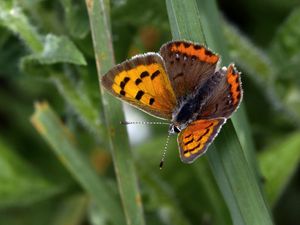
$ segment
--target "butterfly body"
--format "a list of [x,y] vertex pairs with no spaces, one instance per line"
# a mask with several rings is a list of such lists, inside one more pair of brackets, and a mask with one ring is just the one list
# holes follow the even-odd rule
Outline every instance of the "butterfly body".
[[[201,114],[203,106],[205,106],[206,102],[213,93],[214,89],[219,85],[221,80],[224,75],[224,74],[220,72],[216,72],[202,85],[196,88],[195,91],[182,99],[173,113],[172,119],[172,123],[181,125],[181,126],[180,130],[184,129],[188,124],[198,119],[207,119],[207,117],[201,117]],[[212,116],[213,118],[213,115],[209,115]]]
[[122,100],[154,116],[164,119],[170,120],[171,124],[169,130],[170,133],[178,133],[178,141],[181,160],[186,163],[190,163],[203,154],[218,133],[221,127],[237,108],[242,98],[242,91],[240,78],[240,74],[231,63],[228,67],[218,68],[219,56],[213,53],[208,49],[201,45],[185,41],[172,41],[162,46],[159,53],[149,53],[136,56],[116,66],[103,76],[102,81],[102,85],[111,93]]

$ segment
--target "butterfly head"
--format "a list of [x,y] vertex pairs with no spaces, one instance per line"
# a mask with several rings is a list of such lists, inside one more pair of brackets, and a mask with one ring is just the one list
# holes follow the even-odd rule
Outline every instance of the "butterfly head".
[[179,133],[188,126],[186,125],[188,124],[181,124],[175,123],[171,123],[169,127],[169,133],[171,134],[175,134]]

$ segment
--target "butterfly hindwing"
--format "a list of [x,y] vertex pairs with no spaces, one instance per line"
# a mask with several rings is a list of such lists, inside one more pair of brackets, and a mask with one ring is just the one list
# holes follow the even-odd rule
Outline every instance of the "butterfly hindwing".
[[176,98],[165,69],[163,60],[159,54],[151,53],[146,53],[148,54],[139,55],[118,65],[113,68],[106,74],[102,78],[102,84],[108,91],[117,97],[127,102],[152,115],[165,119],[171,119],[173,110],[176,105]]
[[241,101],[243,93],[242,87],[241,85],[240,74],[237,70],[233,64],[230,64],[227,69],[225,67],[216,72],[215,76],[219,76],[220,81],[214,89],[214,91],[207,100],[203,106],[200,114],[198,118],[213,118],[224,117],[229,118],[232,114],[238,107]]
[[161,55],[165,61],[166,69],[177,98],[180,99],[185,96],[192,93],[196,88],[203,85],[214,73],[216,69],[217,64],[219,60],[219,56],[213,53],[202,45],[191,43],[193,42],[181,41],[173,41],[168,43],[167,43],[161,47],[160,52]]
[[178,142],[181,160],[185,163],[192,163],[196,159],[206,152],[207,148],[217,135],[221,127],[225,123],[226,119],[224,118],[217,118],[219,119],[203,120],[199,120],[195,121],[190,124],[183,130],[179,133],[178,138]]

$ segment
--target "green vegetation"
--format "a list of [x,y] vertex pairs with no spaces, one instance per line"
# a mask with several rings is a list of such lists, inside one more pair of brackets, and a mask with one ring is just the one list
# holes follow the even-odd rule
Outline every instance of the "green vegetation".
[[[300,69],[300,5],[294,1],[250,1],[241,5],[232,1],[190,0],[186,1],[172,0],[161,1],[115,0],[88,0],[84,1],[66,0],[51,1],[47,0],[8,0],[0,2],[0,122],[0,224],[11,225],[44,225],[80,224],[103,225],[107,224],[124,225],[162,224],[189,225],[197,224],[242,225],[297,224],[300,196],[297,170],[300,158],[300,82],[298,73]],[[167,135],[167,127],[133,125],[126,127],[119,123],[125,119],[121,102],[107,94],[99,85],[99,78],[115,64],[139,53],[158,50],[160,45],[172,39],[186,39],[206,44],[222,56],[222,66],[234,62],[242,73],[244,99],[240,108],[224,127],[207,154],[191,165],[180,163],[175,136],[171,138],[163,171],[158,167]],[[137,110],[125,107],[127,120],[156,121],[158,120]]]

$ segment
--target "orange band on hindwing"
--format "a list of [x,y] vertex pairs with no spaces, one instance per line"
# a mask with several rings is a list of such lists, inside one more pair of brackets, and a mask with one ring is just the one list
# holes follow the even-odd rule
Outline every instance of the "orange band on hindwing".
[[241,88],[240,75],[238,71],[235,68],[233,64],[232,64],[228,67],[227,72],[227,81],[230,85],[230,90],[232,97],[233,101],[233,105],[237,105],[239,103],[242,96],[241,95]]
[[209,145],[213,140],[217,134],[220,128],[225,121],[225,119],[212,119],[210,120],[199,120],[195,121],[188,126],[179,134],[178,139],[179,146],[180,150],[181,159],[183,162],[190,163],[192,162],[206,151]]

